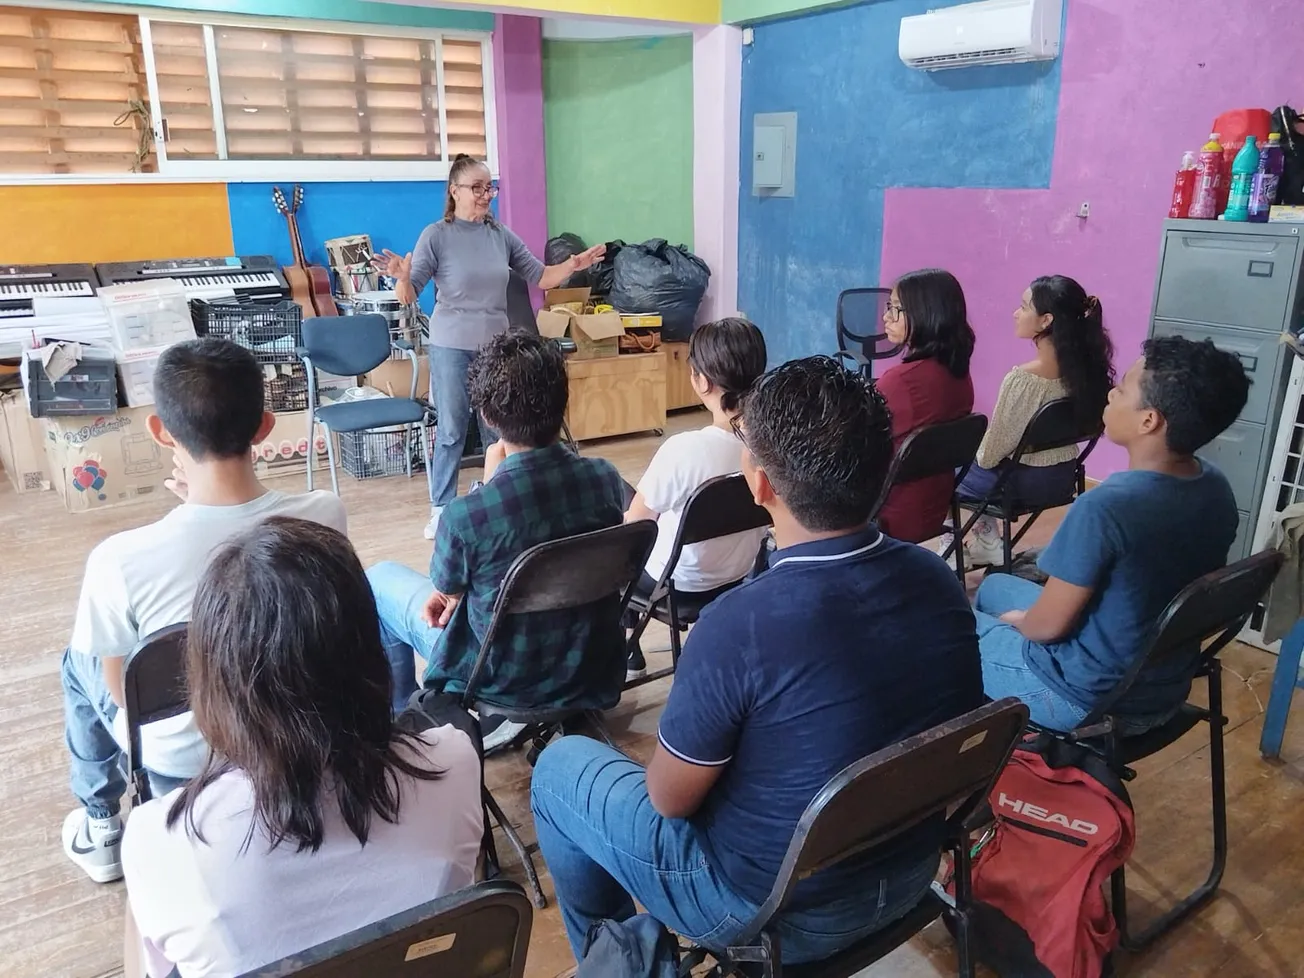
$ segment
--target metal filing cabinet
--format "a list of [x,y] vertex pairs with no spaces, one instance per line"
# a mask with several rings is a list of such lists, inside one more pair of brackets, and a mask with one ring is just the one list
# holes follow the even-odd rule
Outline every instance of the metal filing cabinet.
[[1224,472],[1234,491],[1240,516],[1240,527],[1228,559],[1235,562],[1248,554],[1259,512],[1293,356],[1279,336],[1285,330],[1298,333],[1304,318],[1304,290],[1301,286],[1301,225],[1288,224],[1249,224],[1169,219],[1165,224],[1150,332],[1152,336],[1179,335],[1197,340],[1209,339],[1239,357],[1252,381],[1248,401],[1235,424],[1198,453]]

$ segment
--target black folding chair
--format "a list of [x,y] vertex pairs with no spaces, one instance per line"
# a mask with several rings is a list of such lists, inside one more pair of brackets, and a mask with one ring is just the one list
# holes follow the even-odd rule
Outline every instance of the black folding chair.
[[[502,715],[509,721],[526,725],[532,731],[531,764],[546,744],[569,721],[587,715],[601,736],[606,736],[600,717],[583,708],[481,700],[479,690],[494,654],[494,640],[507,615],[590,608],[596,616],[620,618],[656,539],[656,523],[647,519],[540,544],[523,552],[510,567],[497,594],[493,614],[462,696],[462,706],[483,716]],[[528,879],[535,907],[543,908],[546,904],[530,853],[534,846],[527,847],[490,792],[484,791],[484,804],[520,857]],[[618,704],[626,657],[624,642],[615,641],[609,650],[595,650],[595,654],[610,656],[610,663],[581,663],[575,668],[612,673],[609,707]],[[597,691],[605,698],[607,689]]]
[[865,377],[872,377],[873,361],[892,358],[900,352],[902,346],[891,344],[885,333],[880,332],[884,314],[891,292],[891,288],[856,288],[842,291],[837,299],[836,325],[839,356],[848,361]]
[[[944,473],[953,476],[953,486],[958,486],[971,466],[986,431],[988,420],[985,416],[972,413],[960,419],[921,427],[910,433],[897,449],[880,493],[872,511],[871,520],[876,518],[893,490],[899,486]],[[954,553],[958,577],[963,581],[965,576],[963,548],[954,543],[943,555],[944,559]],[[950,506],[952,527],[960,524],[959,503],[953,491]],[[925,539],[942,535],[947,527],[939,524]]]
[[[332,490],[339,494],[335,444],[336,435],[402,427],[406,446],[411,445],[414,434],[420,439],[428,484],[431,477],[429,444],[421,428],[430,414],[430,408],[416,399],[419,369],[415,350],[409,340],[391,337],[388,321],[378,313],[345,317],[317,317],[306,319],[302,325],[302,345],[294,350],[303,363],[307,377],[309,411],[308,432],[309,446],[313,444],[315,424],[321,424],[325,429]],[[369,372],[388,360],[393,352],[402,353],[412,366],[411,390],[408,398],[387,397],[324,405],[319,405],[315,370],[319,368],[343,376],[355,376]],[[309,448],[307,464],[307,489],[312,490],[315,452]],[[412,476],[412,452],[405,448],[407,475]]]
[[[1206,881],[1137,935],[1132,933],[1128,918],[1125,869],[1121,866],[1111,878],[1112,905],[1123,946],[1133,951],[1142,950],[1208,900],[1216,892],[1224,872],[1227,853],[1227,825],[1223,728],[1228,720],[1223,714],[1220,651],[1239,634],[1276,576],[1285,558],[1275,550],[1257,554],[1194,581],[1172,600],[1150,632],[1127,673],[1075,730],[1067,734],[1046,731],[1063,739],[1084,744],[1101,753],[1112,770],[1126,782],[1136,777],[1130,765],[1171,745],[1201,722],[1209,723],[1213,845],[1213,864]],[[1116,709],[1144,671],[1191,652],[1212,639],[1200,654],[1195,676],[1208,679],[1208,707],[1186,702],[1171,720],[1138,736],[1123,736]]]
[[509,881],[497,880],[477,884],[402,912],[306,950],[247,972],[242,978],[438,978],[473,976],[480,978],[523,978],[534,913],[520,886]]
[[[1061,398],[1044,404],[1029,422],[1011,459],[1004,463],[991,490],[981,499],[960,498],[959,505],[973,514],[955,534],[955,546],[960,547],[965,536],[982,515],[990,515],[1000,520],[1003,527],[1003,572],[1010,573],[1013,567],[1013,551],[1042,513],[1051,508],[1068,505],[1085,490],[1085,462],[1104,432],[1098,421],[1090,430],[1081,430],[1071,399]],[[1075,481],[1071,492],[1060,498],[1034,507],[1018,498],[1014,481],[1017,467],[1024,456],[1084,443],[1076,461]],[[1028,516],[1017,534],[1011,535],[1012,523]]]
[[[746,975],[778,978],[849,978],[881,959],[944,914],[955,927],[961,977],[970,978],[975,973],[969,938],[971,893],[969,832],[964,822],[985,801],[1026,726],[1028,707],[1012,697],[984,706],[853,763],[828,782],[807,807],[797,827],[769,896],[733,945],[724,951],[696,947],[689,955],[690,967],[710,957],[716,961],[712,976]],[[802,965],[784,965],[776,922],[797,884],[814,874],[890,842],[894,838],[933,817],[946,817],[945,847],[953,854],[955,895],[952,899],[936,882],[919,904],[898,920],[827,959]]]
[[685,546],[769,526],[772,522],[767,511],[756,504],[743,476],[734,474],[710,479],[696,489],[686,503],[666,566],[650,595],[632,594],[629,607],[639,615],[629,637],[629,648],[635,648],[652,617],[670,626],[672,665],[626,683],[625,688],[630,689],[674,674],[681,651],[682,635],[696,620],[707,603],[741,582],[745,576],[720,588],[701,594],[676,590],[673,573]]
[[184,623],[160,629],[141,639],[127,659],[124,677],[125,709],[128,740],[126,753],[130,795],[134,807],[153,798],[148,775],[144,765],[141,742],[141,726],[185,713],[189,708],[185,677],[185,647],[188,625]]

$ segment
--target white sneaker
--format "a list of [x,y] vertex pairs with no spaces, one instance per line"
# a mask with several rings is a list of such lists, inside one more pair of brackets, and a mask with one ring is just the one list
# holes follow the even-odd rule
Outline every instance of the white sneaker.
[[437,527],[439,522],[443,507],[431,507],[430,519],[423,531],[424,539],[433,541],[435,539]]
[[512,722],[504,717],[492,715],[482,721],[483,745],[486,756],[511,744],[525,729],[525,724]]
[[97,820],[94,825],[84,808],[79,807],[67,815],[62,827],[62,842],[65,853],[96,883],[108,883],[121,879],[123,875],[120,853],[122,831],[120,818],[116,816],[107,820]]
[[998,537],[992,537],[979,533],[972,536],[966,544],[966,567],[1000,566],[1004,564],[1004,549],[1002,540]]

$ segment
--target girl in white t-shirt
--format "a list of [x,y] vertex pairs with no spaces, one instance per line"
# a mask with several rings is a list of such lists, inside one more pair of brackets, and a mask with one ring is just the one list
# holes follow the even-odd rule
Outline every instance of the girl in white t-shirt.
[[163,978],[175,967],[183,978],[236,976],[473,883],[482,835],[479,758],[467,735],[448,726],[413,735],[396,731],[390,709],[390,674],[371,590],[357,557],[344,535],[318,524],[277,516],[235,539],[214,557],[196,593],[188,635],[186,671],[195,722],[212,750],[202,771],[190,784],[131,812],[121,851],[131,915],[138,930],[145,975]]
[[[728,318],[699,326],[690,336],[688,361],[692,386],[712,415],[712,423],[704,428],[680,433],[666,439],[652,459],[625,514],[626,522],[653,518],[658,524],[657,540],[636,590],[644,596],[650,595],[668,563],[684,506],[694,491],[709,479],[740,472],[742,446],[731,425],[741,406],[741,399],[766,370],[767,352],[763,335],[753,323],[741,318]],[[766,531],[760,529],[685,546],[672,574],[676,590],[695,593],[719,592],[746,576],[753,565]],[[646,666],[641,650],[635,647],[628,658],[628,679],[644,676]]]

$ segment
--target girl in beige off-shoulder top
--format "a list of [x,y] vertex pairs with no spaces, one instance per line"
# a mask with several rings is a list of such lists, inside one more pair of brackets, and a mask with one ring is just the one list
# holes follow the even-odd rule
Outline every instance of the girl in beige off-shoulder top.
[[[1034,341],[1037,358],[1010,370],[1003,380],[985,437],[959,490],[962,500],[985,498],[1008,467],[1015,468],[1010,476],[1017,501],[1030,506],[1053,505],[1071,500],[1076,480],[1077,448],[1072,446],[1022,455],[1017,464],[1012,461],[1030,421],[1045,404],[1061,398],[1071,398],[1084,433],[1099,423],[1108,392],[1113,385],[1112,346],[1103,325],[1100,302],[1073,279],[1062,276],[1038,277],[1025,292],[1014,316],[1016,336]],[[965,550],[968,567],[1002,563],[1003,559],[1002,527],[995,518],[984,516],[977,521]]]

